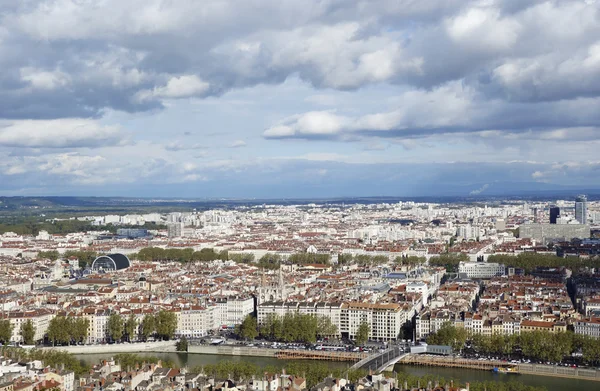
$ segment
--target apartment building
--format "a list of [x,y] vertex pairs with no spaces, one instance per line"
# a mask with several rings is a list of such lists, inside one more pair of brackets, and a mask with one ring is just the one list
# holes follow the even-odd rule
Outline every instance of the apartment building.
[[580,320],[574,323],[574,330],[575,334],[585,335],[596,338],[600,338],[600,317],[591,317],[589,318]]
[[459,267],[459,273],[464,274],[469,278],[480,279],[485,279],[494,277],[499,276],[503,276],[505,273],[505,266],[501,264],[489,262],[460,262]]
[[47,309],[35,309],[37,310],[23,311],[12,311],[7,313],[7,316],[10,322],[13,327],[11,340],[17,342],[23,342],[23,338],[21,332],[22,325],[29,320],[31,320],[35,331],[34,340],[38,341],[43,339],[49,326],[51,320],[54,316],[53,312]]
[[342,337],[353,339],[355,338],[361,323],[365,322],[370,325],[370,332],[369,339],[381,341],[393,340],[397,339],[403,325],[407,319],[407,314],[399,304],[393,303],[385,304],[379,303],[347,302],[342,305],[342,308],[339,329]]

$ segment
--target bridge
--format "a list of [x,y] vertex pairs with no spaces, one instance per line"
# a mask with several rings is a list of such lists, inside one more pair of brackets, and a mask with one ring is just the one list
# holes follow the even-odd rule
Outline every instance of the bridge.
[[364,369],[378,373],[383,371],[390,367],[392,367],[399,361],[409,354],[404,352],[399,347],[395,346],[371,355],[358,362],[351,367],[351,369]]

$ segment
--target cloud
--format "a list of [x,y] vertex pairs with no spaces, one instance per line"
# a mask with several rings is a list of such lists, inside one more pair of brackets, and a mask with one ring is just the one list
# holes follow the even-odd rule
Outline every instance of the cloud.
[[61,119],[57,120],[28,120],[0,123],[0,146],[30,148],[79,148],[84,147],[95,148],[103,146],[118,145],[124,141],[124,132],[117,126],[103,126],[92,120],[82,119]]
[[243,140],[234,140],[229,146],[229,148],[237,148],[244,147],[248,144]]
[[180,141],[176,141],[168,143],[163,147],[168,151],[175,151],[196,150],[206,149],[209,148],[205,145],[197,143],[188,144]]
[[159,99],[177,99],[201,96],[208,91],[210,84],[202,80],[195,75],[184,75],[182,76],[170,78],[166,85],[158,87],[155,87],[152,91],[146,90],[141,91],[136,95],[136,99],[140,101],[145,101],[158,98]]

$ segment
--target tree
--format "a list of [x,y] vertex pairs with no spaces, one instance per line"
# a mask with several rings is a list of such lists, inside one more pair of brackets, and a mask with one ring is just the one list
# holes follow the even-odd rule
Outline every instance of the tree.
[[177,328],[177,318],[175,313],[165,310],[161,310],[156,316],[156,332],[159,338],[166,340],[172,339]]
[[124,323],[122,317],[117,313],[111,313],[108,319],[107,326],[107,333],[110,340],[115,341],[119,341],[123,337],[124,327]]
[[0,341],[2,344],[6,344],[10,341],[12,336],[13,326],[10,321],[9,319],[2,319],[4,320],[0,320]]
[[83,317],[79,317],[75,320],[71,322],[71,333],[73,340],[77,343],[84,343],[84,342],[88,336],[88,331],[90,324],[90,319]]
[[28,319],[26,322],[22,323],[21,328],[21,334],[23,339],[23,343],[26,345],[34,345],[35,341],[34,339],[35,337],[35,328],[31,319]]
[[60,256],[59,252],[56,250],[50,250],[48,251],[42,251],[38,252],[38,258],[45,259],[49,259],[53,261],[57,260]]
[[371,329],[370,330],[370,326],[366,321],[362,321],[359,327],[356,334],[355,341],[356,345],[364,345],[368,340]]
[[332,337],[337,335],[338,329],[336,325],[332,322],[330,317],[326,316],[317,316],[317,335],[321,337]]
[[148,338],[150,336],[156,331],[156,322],[155,317],[151,314],[146,314],[142,320],[141,325],[140,335],[145,342]]
[[131,342],[134,337],[135,339],[135,334],[137,327],[137,322],[133,314],[131,314],[127,319],[124,326],[124,332],[127,337],[127,341]]
[[255,317],[250,314],[248,314],[243,321],[239,326],[238,331],[239,336],[247,340],[251,340],[255,339],[258,335],[257,326],[257,321]]
[[71,333],[73,329],[72,322],[70,318],[68,319],[64,316],[57,316],[51,320],[48,327],[47,332],[48,339],[55,345],[56,343],[63,344],[69,344],[71,341]]
[[187,352],[188,350],[188,341],[186,337],[184,335],[176,344],[176,351],[181,352]]

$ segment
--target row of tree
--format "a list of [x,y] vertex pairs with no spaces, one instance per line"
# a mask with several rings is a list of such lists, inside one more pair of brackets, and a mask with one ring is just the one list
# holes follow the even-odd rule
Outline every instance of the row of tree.
[[68,345],[74,343],[84,343],[88,336],[90,321],[84,317],[74,317],[56,316],[50,321],[47,332],[48,340],[54,345],[58,344],[63,345]]
[[581,353],[584,361],[591,364],[600,363],[600,340],[589,336],[576,334],[570,331],[557,333],[551,333],[544,331],[533,331],[510,335],[494,334],[490,336],[477,333],[471,335],[463,328],[454,327],[451,323],[446,323],[435,333],[428,336],[427,343],[437,345],[449,345],[456,351],[462,351],[467,345],[477,353],[499,355],[504,357],[519,356],[535,360],[559,362],[575,353]]
[[524,252],[515,256],[513,255],[497,254],[488,256],[488,262],[495,262],[503,264],[510,267],[521,268],[527,273],[529,273],[539,267],[561,267],[565,265],[575,273],[578,273],[581,269],[596,268],[600,268],[600,257],[585,259],[587,258],[580,258],[568,259],[562,258],[555,255],[545,254],[541,254],[530,252]]
[[258,327],[256,318],[251,315],[247,316],[237,330],[238,335],[245,339],[254,339],[259,335],[267,340],[285,342],[291,342],[314,343],[320,337],[329,337],[337,335],[337,326],[331,322],[329,317],[297,313],[287,313],[282,317],[275,314],[270,314],[266,319],[264,323]]
[[[24,345],[33,345],[35,342],[35,328],[33,322],[29,319],[21,324],[20,330]],[[6,344],[12,340],[12,338],[14,327],[12,323],[8,319],[0,320],[0,343]]]
[[469,259],[466,253],[447,253],[445,254],[441,254],[437,256],[431,257],[429,260],[429,265],[436,266],[445,267],[448,272],[458,272],[459,262],[467,262]]
[[136,254],[132,254],[130,258],[142,261],[175,261],[184,263],[193,262],[209,262],[219,259],[224,260],[228,259],[228,252],[225,250],[218,252],[211,248],[206,248],[196,251],[192,248],[176,249],[178,248],[169,248],[165,249],[156,247],[148,247],[141,250]]
[[265,373],[281,373],[282,369],[285,369],[286,373],[292,375],[305,378],[307,383],[307,387],[310,388],[321,382],[327,377],[331,375],[340,378],[347,378],[354,383],[368,374],[365,370],[359,370],[336,368],[332,368],[321,363],[302,361],[286,362],[284,366],[272,366],[262,367],[249,362],[221,361],[215,364],[209,364],[194,368],[193,371],[218,378],[231,378],[235,380],[251,379],[253,376],[260,379],[264,377]]
[[[157,339],[168,340],[173,338],[177,327],[177,321],[176,314],[165,310],[162,310],[155,314],[146,314],[142,319],[139,325],[135,317],[132,315],[124,319],[120,314],[114,312],[110,314],[107,321],[106,334],[107,339],[114,342],[126,340],[131,341],[139,339],[146,340],[151,336],[156,336]],[[48,340],[54,345],[67,345],[80,343],[84,343],[88,336],[89,328],[89,319],[82,317],[73,317],[57,316],[50,321],[47,333]],[[36,330],[31,330],[33,325],[30,326],[22,326],[22,333],[24,340],[31,341]],[[4,327],[2,321],[0,321],[0,341]]]

